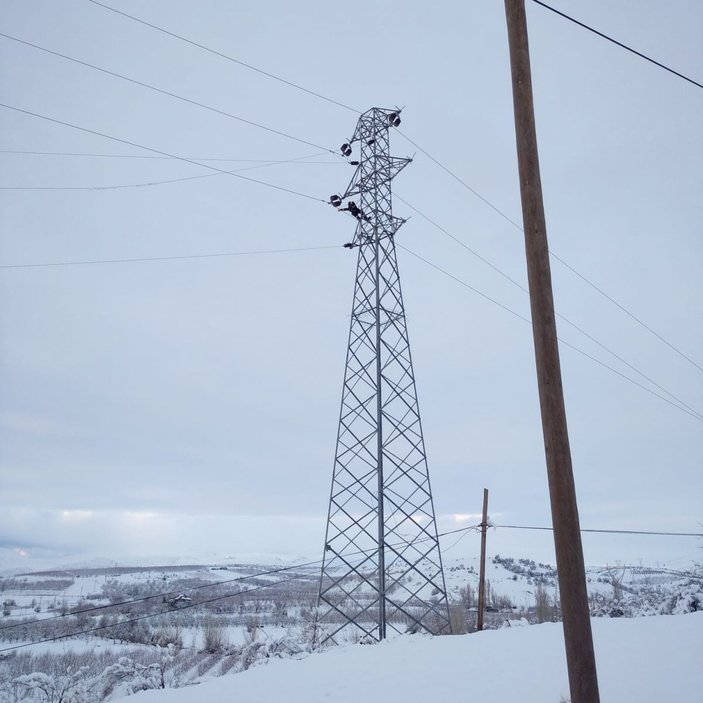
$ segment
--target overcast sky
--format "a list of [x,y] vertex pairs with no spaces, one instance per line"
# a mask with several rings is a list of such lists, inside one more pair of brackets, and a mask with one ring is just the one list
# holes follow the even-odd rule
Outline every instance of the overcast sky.
[[[357,254],[341,247],[352,237],[354,222],[320,201],[345,188],[353,169],[331,153],[352,135],[359,112],[374,106],[403,108],[401,131],[392,133],[392,153],[416,159],[394,182],[395,193],[474,252],[455,242],[398,199],[394,213],[409,218],[397,242],[467,284],[461,284],[401,249],[399,259],[436,510],[441,531],[476,522],[484,486],[490,489],[490,512],[496,525],[551,524],[530,327],[501,306],[528,317],[528,295],[476,257],[476,253],[525,287],[523,235],[508,219],[521,223],[506,31],[503,2],[372,2],[111,0],[114,7],[348,106],[325,101],[84,0],[2,0],[2,32],[309,142],[294,141],[0,36],[2,103],[143,146],[224,169],[258,168],[242,174],[313,197],[302,197],[174,159],[152,158],[156,153],[0,107],[0,325],[2,336],[0,419],[0,541],[5,559],[85,553],[120,560],[151,554],[187,555],[261,553],[321,556]],[[552,260],[560,337],[617,372],[562,344],[564,384],[582,528],[701,532],[703,520],[703,90],[527,2],[542,177],[551,250],[584,278]],[[699,82],[703,81],[703,5],[696,0],[554,2],[557,7]],[[678,563],[701,554],[696,538],[585,536],[586,562],[652,560]],[[496,528],[488,549],[554,561],[550,535]],[[309,248],[332,248],[211,258],[19,268],[15,265]],[[479,540],[471,534],[448,550],[447,557],[477,554]],[[494,206],[490,207],[402,137],[404,133]],[[594,289],[590,282],[665,339],[666,344]],[[80,156],[15,153],[11,151],[85,154]]]

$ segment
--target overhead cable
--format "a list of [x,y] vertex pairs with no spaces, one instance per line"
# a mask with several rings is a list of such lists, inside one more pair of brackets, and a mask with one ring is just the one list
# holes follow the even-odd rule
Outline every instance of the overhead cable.
[[143,82],[67,55],[4,33],[0,32],[0,36],[27,46],[92,69],[139,86],[215,113],[295,141],[337,155],[337,152],[306,140],[225,111]]
[[[0,649],[0,653],[11,651],[46,643],[66,639],[126,625],[160,616],[175,613],[174,609],[169,609],[130,618],[111,624],[100,625],[69,633],[45,638],[35,641],[11,646]],[[185,604],[178,607],[178,612],[218,601],[241,596],[290,581],[299,580],[311,578],[297,576],[249,588],[245,590],[218,596],[212,598]]]
[[326,200],[281,186],[251,178],[234,172],[221,169],[214,166],[170,153],[107,134],[35,112],[0,102],[0,107],[31,116],[56,124],[68,127],[87,133],[151,152],[157,154],[188,163],[251,182],[319,202],[328,203]]
[[[221,57],[328,102],[360,115],[360,111],[343,104],[324,95],[287,80],[215,50],[211,48],[119,10],[96,0],[87,0],[96,5],[158,31],[190,44],[207,52]],[[703,367],[697,363],[673,344],[664,338],[622,305],[618,303],[610,296],[550,250],[550,255],[586,282],[593,288],[644,328],[698,369],[703,372]],[[400,130],[397,130],[404,138],[434,163],[507,221],[522,232],[522,227],[442,163]],[[538,3],[551,10],[557,11],[543,3]]]
[[[320,560],[316,560],[284,567],[260,571],[256,573],[194,586],[188,586],[187,591],[195,591],[240,582],[293,570],[299,568],[303,568],[319,564]],[[69,613],[71,615],[78,615],[146,602],[159,598],[167,598],[182,593],[183,589],[161,592],[148,596],[120,601],[103,605],[81,608]],[[34,623],[44,624],[48,621],[64,618],[67,616],[59,614],[50,617],[38,619],[29,623],[13,623],[8,625],[0,626],[0,631],[17,627],[23,625],[30,625]]]
[[[692,537],[703,538],[703,533],[683,532],[653,531],[612,529],[595,529],[581,528],[579,532],[586,533],[623,534],[632,535],[645,535],[660,536],[683,537]],[[492,524],[491,527],[507,529],[516,529],[546,531],[553,531],[553,527],[537,526],[507,525]]]
[[[244,596],[252,592],[279,585],[290,581],[310,580],[310,575],[296,575],[289,578],[280,580],[246,589],[183,605],[175,610],[171,609],[151,613],[106,625],[93,627],[80,631],[0,649],[0,652],[7,651],[82,635],[164,615],[174,614],[179,611],[239,596]],[[258,578],[312,566],[319,565],[323,560],[315,560],[284,567],[280,567],[230,579],[189,587],[187,591],[195,591]],[[77,615],[145,602],[159,598],[164,598],[182,593],[183,589],[173,591],[161,592],[149,596],[75,610],[69,615]],[[582,528],[580,532],[593,533],[620,534],[684,537],[703,537],[703,533],[648,531]],[[14,623],[0,627],[0,631],[17,627],[44,624],[48,621],[65,618],[65,614],[31,621]],[[436,537],[443,537],[463,532],[461,539],[469,532],[478,530],[481,525],[471,525],[439,533]],[[551,527],[536,526],[498,525],[492,523],[488,526],[495,528],[552,531]],[[355,551],[348,556],[363,555],[376,552],[376,549]],[[449,551],[457,544],[458,540],[444,550]],[[416,541],[425,541],[430,538],[424,538]]]
[[534,3],[558,15],[596,35],[655,65],[672,74],[700,88],[703,88],[703,84],[696,81],[636,50],[584,23],[579,21],[574,18],[539,0],[533,0]]
[[[91,157],[125,159],[158,160],[171,160],[172,157],[138,154],[122,154],[100,153],[74,152],[41,151],[31,150],[14,150],[0,149],[0,154],[31,155],[69,157]],[[268,164],[289,163],[292,159],[254,159],[232,158],[222,158],[187,156],[188,159],[199,161],[230,162],[255,163]],[[342,162],[336,161],[311,161],[307,160],[300,163],[311,164],[338,165]],[[313,155],[308,157],[299,157],[307,159],[313,158]],[[327,149],[322,153],[328,153]]]
[[[290,189],[255,179],[230,171],[182,157],[93,130],[31,111],[6,104],[0,103],[1,107],[32,116],[57,124],[65,126],[151,152],[163,156],[169,157],[221,173],[226,174],[308,199],[327,204],[326,200]],[[697,414],[682,407],[655,392],[574,346],[562,340],[563,343],[615,373],[699,420],[701,419]],[[505,310],[531,324],[529,320],[504,305],[493,299],[406,248],[401,247],[427,264],[455,280]],[[82,265],[82,262],[57,262],[61,264],[70,264]],[[9,267],[32,267],[28,265],[9,265]]]
[[213,49],[195,41],[170,31],[132,15],[126,13],[113,7],[95,0],[87,0],[91,3],[162,33],[171,37],[179,40],[234,63],[272,79],[309,94],[330,103],[357,114],[362,114],[358,110],[321,94],[256,67],[252,65]]
[[[322,564],[322,559],[310,561],[262,571],[251,574],[189,587],[187,591],[196,591],[245,581]],[[183,588],[172,591],[160,592],[147,596],[112,603],[73,610],[68,615],[78,615],[146,602],[159,598],[166,598],[183,593]],[[25,626],[42,625],[49,621],[66,618],[66,615],[60,614],[26,622],[18,622],[0,626],[0,631]],[[437,538],[477,529],[479,525],[471,525],[437,534]],[[272,582],[261,587],[272,586],[290,580],[309,580],[309,575],[293,577],[282,581]],[[212,599],[198,602],[189,607],[235,596],[238,592],[220,596]],[[377,549],[368,550],[358,550],[347,555],[352,556],[375,554]],[[164,611],[153,614],[148,614],[148,618],[164,614]],[[422,542],[432,538],[425,537],[415,541]],[[401,544],[389,544],[388,547],[397,547]],[[248,594],[254,588],[243,592]],[[114,625],[121,624],[129,621],[122,621]],[[166,613],[177,612],[170,610]],[[179,610],[186,609],[180,606]],[[62,636],[55,639],[63,639]],[[69,637],[75,635],[65,635]]]
[[[644,379],[698,416],[703,420],[703,414],[693,408],[653,379],[604,344],[584,329],[557,311],[556,316],[609,354],[632,370]],[[524,293],[529,293],[528,289],[477,252],[414,206],[395,193],[395,197],[405,204],[434,227],[461,246]]]
[[[660,394],[595,357],[576,346],[560,338],[559,343],[570,348],[580,354],[652,395],[660,399],[697,420],[703,422],[703,418],[694,410],[690,410],[683,404],[679,404]],[[526,317],[487,295],[478,289],[401,244],[395,245],[434,269],[475,293],[531,326],[533,322]]]
[[[57,190],[80,191],[102,191],[151,187],[220,176],[225,174],[219,173],[210,173],[194,176],[190,176],[171,179],[135,183],[95,186],[0,186],[0,190],[23,191],[50,191]],[[286,160],[281,160],[259,163],[255,165],[232,170],[230,173],[240,173],[246,171],[255,170],[281,164],[299,164],[322,163],[305,161],[308,157],[304,156]],[[167,158],[165,157],[153,157],[157,158]]]
[[699,370],[703,372],[703,367],[679,349],[626,308],[565,261],[556,254],[550,251],[552,257],[594,289],[632,319],[675,352]]
[[180,260],[263,255],[322,250],[339,249],[339,245],[324,245],[320,246],[276,249],[210,253],[203,254],[181,255],[149,257],[93,260],[87,260],[18,264],[6,264],[0,265],[0,269],[22,269],[89,265],[104,264],[114,264]]
[[[634,321],[699,370],[703,372],[703,367],[678,348],[655,331],[637,316],[615,300],[603,290],[550,249],[549,255],[584,281],[597,292],[625,313]],[[474,189],[456,174],[399,130],[399,133],[438,166],[518,230],[523,233],[523,227]]]

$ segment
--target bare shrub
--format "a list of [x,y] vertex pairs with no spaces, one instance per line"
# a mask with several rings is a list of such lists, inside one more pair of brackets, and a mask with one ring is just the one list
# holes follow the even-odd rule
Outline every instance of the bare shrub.
[[247,619],[244,631],[244,647],[248,646],[252,644],[257,640],[258,634],[259,623],[258,618],[253,616]]
[[197,665],[197,672],[198,676],[203,676],[215,666],[221,659],[216,651],[215,653],[209,654],[199,661]]
[[462,602],[449,605],[449,616],[451,633],[455,635],[462,634],[466,634],[468,631],[468,612]]
[[203,642],[202,651],[206,653],[215,653],[223,651],[227,644],[227,640],[223,627],[217,623],[214,619],[209,618],[205,620],[203,627]]
[[239,661],[239,653],[235,652],[222,660],[220,672],[221,671],[222,676],[227,673],[237,665]]
[[469,610],[475,603],[475,592],[469,583],[465,586],[460,588],[459,593],[461,603],[466,610]]
[[177,626],[163,626],[152,630],[151,643],[160,647],[167,647],[171,645],[180,650],[183,646],[181,628]]
[[535,613],[538,623],[541,623],[553,620],[553,609],[551,600],[547,591],[543,584],[539,583],[536,588],[534,595],[535,595]]

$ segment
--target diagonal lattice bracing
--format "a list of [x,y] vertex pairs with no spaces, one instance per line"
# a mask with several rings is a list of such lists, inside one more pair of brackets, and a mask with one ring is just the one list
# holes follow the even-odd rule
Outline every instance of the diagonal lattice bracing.
[[399,274],[394,237],[404,221],[392,214],[391,181],[411,160],[389,156],[389,131],[400,122],[397,111],[374,108],[361,115],[350,143],[341,149],[347,157],[354,143],[361,151],[355,173],[343,196],[332,197],[329,202],[354,216],[357,222],[353,241],[344,246],[359,250],[346,363],[315,630],[317,643],[337,642],[348,639],[382,640],[389,630],[399,632],[423,630],[436,634],[449,632],[448,607]]

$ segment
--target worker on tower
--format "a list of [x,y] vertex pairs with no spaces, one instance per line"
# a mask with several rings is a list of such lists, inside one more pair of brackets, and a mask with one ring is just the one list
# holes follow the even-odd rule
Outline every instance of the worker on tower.
[[349,202],[346,208],[340,208],[340,211],[348,211],[358,220],[364,219],[364,220],[368,221],[368,217],[365,216],[360,209],[356,204],[355,201],[349,201]]

